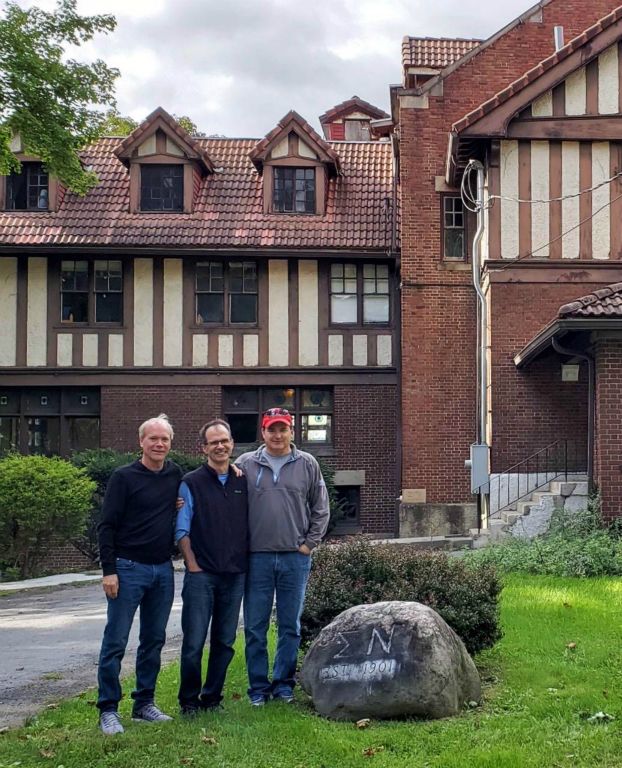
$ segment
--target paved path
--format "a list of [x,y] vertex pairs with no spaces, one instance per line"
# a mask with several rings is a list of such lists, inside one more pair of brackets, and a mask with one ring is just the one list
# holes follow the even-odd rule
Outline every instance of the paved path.
[[[24,591],[0,595],[0,727],[18,725],[51,702],[76,694],[96,684],[96,665],[106,616],[106,603],[101,586],[99,582]],[[163,661],[169,661],[178,657],[180,645],[181,589],[183,574],[176,572],[176,596],[168,627]],[[135,620],[124,664],[124,673],[130,673],[134,666],[138,622]]]

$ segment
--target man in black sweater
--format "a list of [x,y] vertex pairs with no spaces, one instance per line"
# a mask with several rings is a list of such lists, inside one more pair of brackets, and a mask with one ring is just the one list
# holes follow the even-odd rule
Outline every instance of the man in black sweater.
[[140,605],[140,630],[136,661],[136,688],[132,695],[134,701],[132,719],[143,722],[156,722],[172,720],[154,705],[154,694],[166,628],[174,596],[174,577],[171,559],[176,497],[182,473],[177,465],[167,459],[173,437],[173,429],[164,413],[141,424],[139,431],[139,441],[142,451],[141,459],[114,471],[109,481],[104,499],[102,519],[98,529],[100,557],[103,573],[103,588],[108,601],[107,622],[104,632],[98,667],[98,708],[100,712],[100,728],[106,736],[124,732],[117,710],[122,693],[119,678],[121,663],[136,610]]
[[[202,710],[219,708],[227,669],[234,655],[234,646],[244,588],[248,554],[248,512],[246,479],[230,465],[233,441],[229,425],[221,420],[215,420],[201,427],[200,437],[207,460],[203,466],[185,475],[180,488],[180,495],[184,502],[178,513],[175,536],[185,561],[186,569],[182,594],[183,601],[182,618],[183,641],[181,655],[179,701],[182,715],[191,716]],[[205,680],[202,685],[202,658],[210,620],[211,624],[209,658]]]

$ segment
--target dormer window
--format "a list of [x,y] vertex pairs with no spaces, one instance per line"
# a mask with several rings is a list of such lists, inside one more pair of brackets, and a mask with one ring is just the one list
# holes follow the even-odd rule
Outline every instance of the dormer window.
[[184,208],[184,166],[180,164],[168,165],[162,165],[156,164],[152,165],[144,164],[141,168],[141,184],[140,207],[142,211],[182,212]]
[[6,210],[48,210],[49,205],[49,184],[48,175],[40,162],[22,162],[20,172],[11,174],[7,177],[6,188]]
[[274,187],[273,192],[273,211],[283,213],[316,213],[316,179],[315,168],[302,168],[280,167],[276,166],[273,170]]

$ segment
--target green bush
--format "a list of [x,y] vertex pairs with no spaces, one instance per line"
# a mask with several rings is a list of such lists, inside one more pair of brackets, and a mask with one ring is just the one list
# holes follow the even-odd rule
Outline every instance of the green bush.
[[87,477],[84,471],[59,458],[32,456],[10,455],[0,461],[0,559],[7,569],[17,569],[21,578],[32,576],[43,556],[53,540],[60,538],[70,539],[83,531],[96,484]]
[[343,610],[356,605],[391,600],[414,601],[424,603],[438,612],[462,639],[471,654],[492,646],[501,636],[498,611],[498,598],[501,588],[494,567],[484,564],[473,565],[443,553],[415,550],[405,545],[373,545],[364,538],[357,537],[340,544],[320,548],[314,554],[302,619],[303,642],[308,643]]
[[556,510],[552,518],[549,531],[542,536],[529,540],[509,537],[500,542],[468,554],[467,559],[475,563],[492,565],[504,572],[516,572],[567,577],[613,576],[622,575],[622,540],[619,534],[619,525],[612,525],[609,529],[603,525],[600,514],[598,499],[592,499],[585,510],[574,513]]

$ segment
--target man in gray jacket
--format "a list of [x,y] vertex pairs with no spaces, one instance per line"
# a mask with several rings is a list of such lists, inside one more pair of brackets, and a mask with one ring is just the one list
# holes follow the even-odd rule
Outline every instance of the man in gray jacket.
[[[329,503],[327,491],[318,463],[311,454],[298,450],[293,444],[292,416],[286,409],[274,408],[264,412],[262,419],[262,436],[264,443],[257,451],[242,454],[236,462],[246,475],[248,488],[250,555],[244,599],[244,617],[248,679],[251,705],[262,706],[271,698],[288,703],[293,700],[294,678],[300,641],[300,621],[310,566],[311,550],[318,545],[326,531],[329,519]],[[278,638],[272,677],[270,682],[267,646],[267,634],[275,595],[276,599]]]

